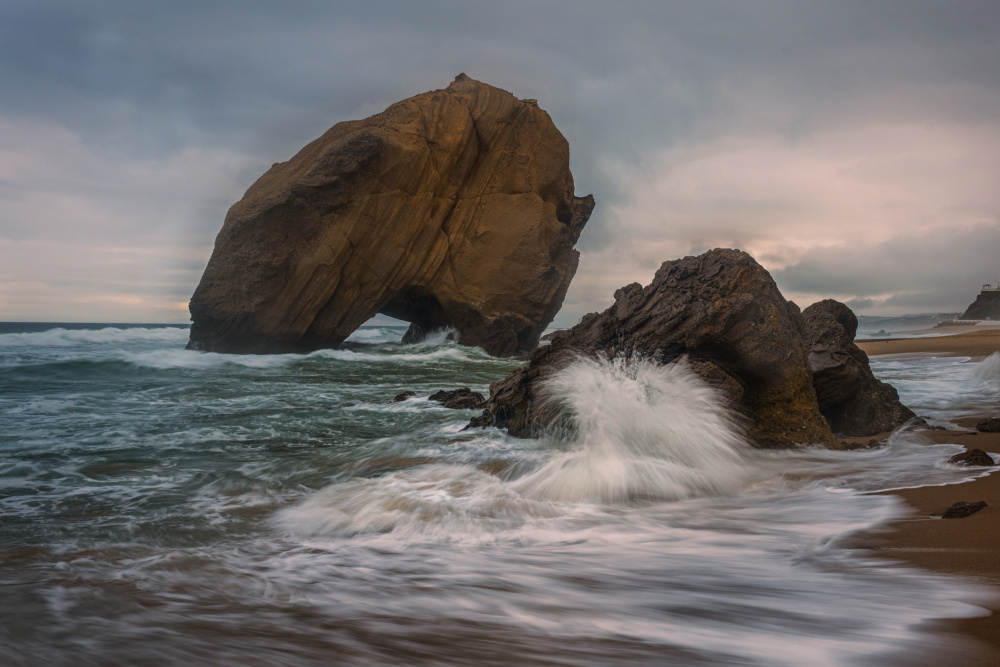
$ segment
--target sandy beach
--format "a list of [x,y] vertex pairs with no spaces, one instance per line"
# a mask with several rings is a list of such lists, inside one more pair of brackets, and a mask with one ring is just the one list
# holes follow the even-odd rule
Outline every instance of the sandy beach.
[[855,341],[858,346],[870,356],[896,354],[928,354],[952,356],[968,356],[972,357],[987,356],[995,352],[1000,352],[1000,328],[990,328],[928,338],[859,340]]
[[[932,486],[885,492],[902,498],[912,509],[910,516],[884,527],[878,531],[857,536],[854,545],[895,561],[933,571],[966,577],[983,591],[983,600],[978,602],[992,613],[981,617],[939,622],[929,629],[942,635],[942,655],[952,651],[951,664],[976,665],[1000,665],[1000,475],[990,474],[965,483],[942,486]],[[916,354],[981,357],[1000,351],[1000,329],[990,329],[932,338],[868,341],[859,341],[858,345],[869,355]],[[928,443],[951,443],[996,454],[1000,453],[1000,433],[976,433],[976,417],[956,423],[965,430],[923,431]],[[966,518],[945,520],[940,518],[945,509],[960,501],[988,503],[986,508]],[[971,642],[956,641],[956,632]],[[932,664],[918,660],[912,664]]]

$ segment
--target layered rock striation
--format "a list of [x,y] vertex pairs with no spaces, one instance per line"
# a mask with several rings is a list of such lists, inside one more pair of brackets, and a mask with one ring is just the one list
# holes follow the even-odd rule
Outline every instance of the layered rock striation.
[[556,418],[539,395],[541,380],[581,355],[607,355],[637,354],[654,356],[664,363],[685,355],[694,371],[721,388],[748,419],[750,436],[757,446],[780,447],[803,443],[835,444],[829,426],[821,415],[808,364],[802,317],[796,305],[784,299],[768,273],[749,254],[736,250],[716,249],[700,256],[665,262],[647,287],[634,283],[616,291],[614,305],[603,312],[586,315],[577,326],[553,336],[550,344],[533,352],[528,365],[490,386],[490,397],[482,416],[472,421],[474,425],[506,427],[513,435],[531,436]]
[[409,341],[434,328],[455,327],[461,343],[478,346],[499,357],[531,351],[559,309],[580,257],[574,246],[595,205],[592,197],[575,197],[567,142],[538,104],[461,75],[448,87],[406,99],[365,120],[339,123],[292,158],[268,170],[229,211],[204,275],[190,302],[192,326],[189,348],[222,352],[255,353],[303,351],[336,346],[373,315],[381,313],[410,322]]
[[803,310],[805,338],[809,347],[808,358],[819,407],[835,433],[846,436],[867,436],[892,431],[917,416],[901,403],[894,387],[875,378],[870,368],[867,355],[854,342],[858,324],[857,318],[847,306],[837,301],[828,299],[816,303]]

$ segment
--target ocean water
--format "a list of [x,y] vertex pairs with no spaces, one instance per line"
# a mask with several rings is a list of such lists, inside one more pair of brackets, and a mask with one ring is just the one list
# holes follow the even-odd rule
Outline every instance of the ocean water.
[[[946,463],[959,446],[922,443],[919,434],[898,432],[883,449],[838,453],[814,448],[765,453],[746,446],[740,419],[685,367],[581,361],[547,383],[547,400],[574,417],[578,427],[523,441],[494,430],[462,430],[475,411],[451,411],[425,398],[433,391],[468,386],[482,392],[519,365],[446,341],[444,334],[418,345],[400,346],[401,329],[373,328],[358,330],[345,348],[304,355],[235,356],[185,351],[187,328],[137,325],[0,325],[0,665],[119,665],[540,664],[823,665],[874,664],[933,641],[920,627],[926,619],[978,615],[977,590],[967,582],[889,563],[845,547],[843,538],[901,515],[899,500],[864,492],[930,483],[946,484],[978,474]],[[920,414],[942,423],[1000,405],[1000,356],[985,360],[923,357],[876,359],[872,367]],[[402,390],[415,390],[419,398],[391,403]]]

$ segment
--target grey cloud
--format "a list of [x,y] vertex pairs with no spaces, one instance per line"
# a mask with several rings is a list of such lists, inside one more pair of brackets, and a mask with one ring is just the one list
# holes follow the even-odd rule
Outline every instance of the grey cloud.
[[964,230],[957,229],[931,234],[905,234],[884,243],[869,247],[859,245],[807,252],[799,263],[771,273],[782,291],[834,297],[845,294],[858,295],[852,302],[859,308],[924,308],[943,311],[964,309],[974,298],[983,282],[1000,280],[996,249],[1000,247],[1000,224]]
[[882,302],[868,298],[857,298],[846,301],[845,304],[854,311],[863,310],[869,310],[878,305],[881,305]]
[[[0,117],[46,121],[76,133],[85,149],[105,156],[93,178],[115,183],[138,162],[168,161],[192,147],[235,156],[216,196],[200,190],[174,193],[197,201],[172,216],[142,214],[157,207],[155,197],[131,192],[114,229],[87,228],[87,235],[112,243],[166,238],[186,249],[210,244],[229,203],[273,162],[287,158],[335,122],[372,114],[399,99],[447,84],[460,71],[529,98],[537,98],[570,141],[578,191],[595,193],[600,204],[579,246],[592,254],[630,238],[629,220],[615,218],[615,207],[627,197],[612,173],[615,163],[641,168],[659,152],[699,145],[727,135],[780,135],[793,143],[824,129],[905,122],[995,124],[1000,112],[1000,45],[996,39],[1000,5],[991,1],[829,2],[606,2],[595,0],[523,2],[412,1],[271,3],[250,1],[144,3],[94,0],[87,3],[41,0],[0,5]],[[783,279],[820,290],[832,284],[857,286],[859,297],[871,296],[886,274],[868,271],[868,286],[850,273],[857,261],[819,266],[812,278],[805,259]],[[14,236],[15,221],[6,208],[20,193],[0,185],[0,238]],[[38,226],[22,216],[16,231],[20,238],[45,238],[69,219]],[[742,243],[760,235],[764,223],[754,222],[729,234]],[[872,263],[900,264],[889,248],[886,258],[864,249]],[[705,206],[712,214],[733,206],[721,197]],[[932,266],[916,282],[933,288]],[[686,239],[685,248],[710,244],[703,237]],[[94,217],[113,204],[102,194]]]

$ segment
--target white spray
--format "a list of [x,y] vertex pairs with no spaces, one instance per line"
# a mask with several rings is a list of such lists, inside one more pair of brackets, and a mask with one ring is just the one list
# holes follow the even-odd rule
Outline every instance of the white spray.
[[1000,352],[995,352],[977,364],[973,372],[973,377],[980,381],[991,381],[1000,379]]
[[562,501],[589,500],[617,503],[641,498],[678,499],[739,489],[748,467],[742,455],[747,445],[736,420],[717,391],[689,369],[683,360],[664,366],[646,359],[579,359],[544,382],[543,395],[575,423],[570,444],[575,450],[556,457],[536,472],[513,483],[522,494]]
[[453,327],[445,327],[432,330],[423,335],[414,345],[441,346],[457,343],[459,339],[459,334],[457,329]]
[[741,489],[750,470],[740,426],[720,395],[682,361],[664,367],[648,360],[579,360],[549,378],[542,389],[551,403],[576,423],[571,432],[546,436],[556,451],[541,467],[523,477],[506,482],[469,465],[432,464],[371,479],[356,479],[327,487],[302,504],[279,513],[281,522],[296,533],[324,536],[376,533],[456,539],[472,539],[516,528],[533,519],[550,518],[570,512],[573,503],[619,504],[642,499],[675,500],[704,495],[731,493]]

